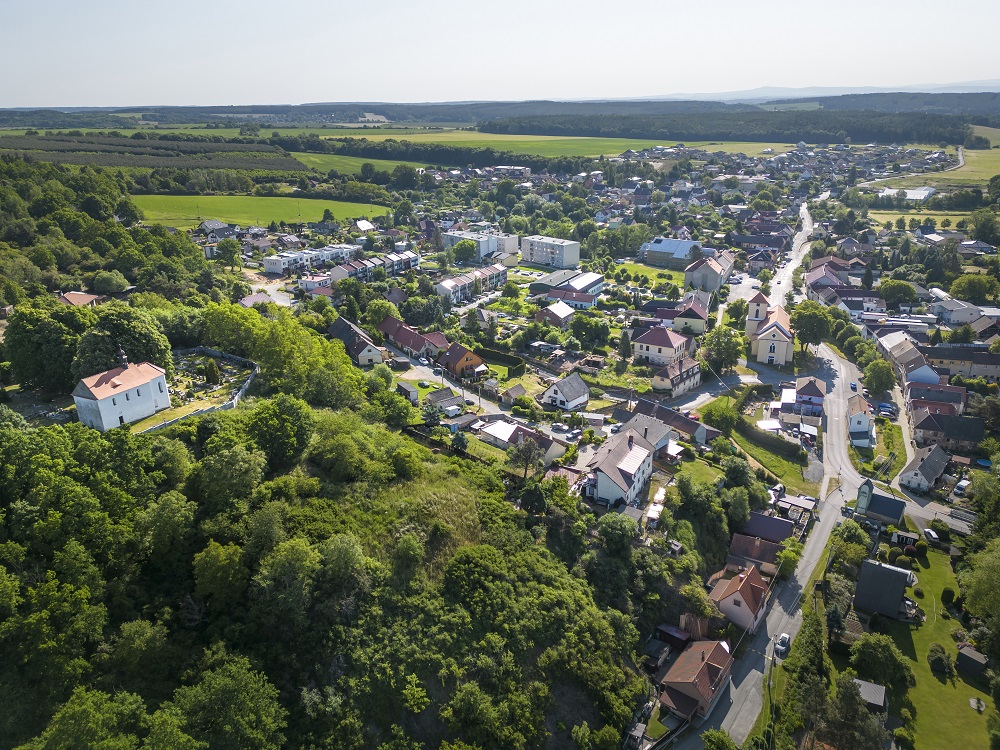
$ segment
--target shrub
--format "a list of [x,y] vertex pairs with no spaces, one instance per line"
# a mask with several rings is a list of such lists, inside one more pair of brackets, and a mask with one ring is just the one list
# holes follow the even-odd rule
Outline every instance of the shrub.
[[917,548],[913,545],[906,545],[903,550],[903,554],[911,558],[915,557],[917,553]]
[[937,643],[932,643],[927,654],[927,661],[932,671],[942,674],[949,678],[953,676],[954,672],[954,666],[950,654],[947,653],[942,645]]
[[968,639],[968,632],[964,629],[960,627],[956,627],[956,628],[952,630],[951,635],[952,639],[957,642],[966,642]]
[[904,749],[905,750],[912,750],[915,746],[915,741],[914,734],[908,729],[904,727],[897,727],[894,732],[894,738],[896,746]]
[[936,518],[931,521],[930,526],[931,529],[936,532],[942,542],[948,542],[950,538],[950,528],[941,518]]
[[904,726],[910,726],[913,722],[913,716],[911,711],[906,708],[901,708],[899,714],[900,719]]
[[927,554],[929,546],[925,540],[920,540],[913,546],[915,547],[916,555],[920,557],[925,557]]
[[916,586],[913,590],[915,596],[919,598],[923,598],[924,594],[924,590],[920,586]]
[[888,560],[890,564],[895,564],[897,560],[902,554],[902,550],[897,547],[892,547],[888,553]]
[[881,562],[888,562],[888,549],[884,548],[879,548],[877,555],[877,559]]
[[956,592],[949,585],[943,588],[941,595],[941,600],[944,605],[949,605],[954,602],[956,596]]
[[898,567],[905,569],[912,569],[912,558],[902,555],[896,558],[895,565]]

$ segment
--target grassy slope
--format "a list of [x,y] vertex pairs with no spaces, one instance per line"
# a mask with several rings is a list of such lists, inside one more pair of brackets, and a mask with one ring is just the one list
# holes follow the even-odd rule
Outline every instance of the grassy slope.
[[380,206],[324,200],[314,200],[278,197],[135,195],[132,200],[143,210],[148,222],[168,225],[183,229],[196,226],[204,219],[214,218],[243,225],[257,224],[266,226],[270,221],[318,221],[322,218],[324,209],[329,208],[337,219],[350,219],[363,216],[382,215],[389,209]]
[[790,491],[813,496],[817,495],[819,488],[817,484],[804,479],[802,475],[803,466],[767,450],[760,446],[752,444],[744,437],[734,430],[731,437],[736,441],[739,447],[778,478],[783,485]]

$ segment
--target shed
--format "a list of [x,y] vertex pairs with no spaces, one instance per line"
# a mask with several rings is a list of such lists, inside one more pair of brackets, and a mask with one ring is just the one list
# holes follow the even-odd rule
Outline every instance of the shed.
[[398,381],[396,384],[396,393],[407,399],[411,404],[416,405],[419,400],[419,391],[417,387],[410,383],[403,381]]
[[688,632],[678,627],[667,624],[662,624],[657,626],[655,636],[657,639],[666,643],[679,651],[683,651],[692,640],[692,635]]
[[980,676],[988,667],[988,658],[969,644],[964,644],[959,647],[955,665],[957,670],[969,676]]
[[861,697],[870,712],[880,714],[887,713],[888,707],[885,687],[881,685],[856,678],[852,681],[858,686]]

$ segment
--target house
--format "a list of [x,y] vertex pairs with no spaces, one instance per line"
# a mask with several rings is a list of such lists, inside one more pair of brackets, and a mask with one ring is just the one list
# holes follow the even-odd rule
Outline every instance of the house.
[[668,365],[655,373],[652,379],[652,390],[659,392],[663,392],[667,398],[673,398],[685,394],[698,387],[702,381],[702,372],[698,361],[690,357],[685,356],[679,360]]
[[425,404],[436,407],[440,411],[444,411],[452,407],[458,407],[460,410],[464,405],[464,399],[452,389],[446,387],[429,392],[424,399]]
[[762,270],[772,270],[774,266],[774,258],[770,252],[762,249],[748,255],[747,266],[751,274],[755,276]]
[[437,364],[444,368],[452,377],[458,380],[483,376],[489,371],[484,359],[457,342],[451,344],[449,348],[438,357]]
[[794,536],[795,530],[795,524],[792,520],[778,516],[772,516],[752,511],[747,524],[743,531],[747,536],[759,538],[778,544],[782,543],[788,538]]
[[945,414],[931,413],[926,409],[919,409],[912,412],[911,417],[914,439],[918,446],[941,444],[946,450],[958,452],[970,452],[976,449],[985,437],[985,424],[981,418],[969,416],[954,416]]
[[[789,365],[793,361],[794,347],[794,335],[788,314],[782,306],[770,308],[764,314],[759,298],[763,298],[766,304],[766,299],[762,294],[751,299],[750,310],[756,316],[752,321],[749,315],[746,323],[747,335],[751,344],[751,356],[761,363],[779,366]],[[763,318],[756,317],[763,313]]]
[[493,325],[497,325],[499,321],[499,317],[496,312],[482,308],[476,307],[473,312],[476,322],[480,330],[485,331],[489,329]]
[[107,299],[103,296],[76,291],[69,291],[60,294],[57,299],[61,304],[77,307],[95,307]]
[[526,440],[533,440],[543,452],[542,462],[546,467],[566,452],[566,446],[560,442],[518,423],[507,420],[495,420],[482,427],[479,431],[478,436],[482,441],[506,451],[512,447]]
[[709,594],[710,599],[716,603],[720,611],[728,620],[744,630],[755,633],[766,612],[766,606],[768,587],[756,566],[751,565],[747,570],[739,572],[729,579],[721,578]]
[[401,380],[396,382],[396,393],[407,399],[411,404],[416,405],[419,403],[419,391],[417,387],[411,383]]
[[437,332],[422,334],[400,320],[388,315],[382,322],[378,324],[377,329],[389,342],[410,356],[435,358],[450,346],[443,333]]
[[906,506],[904,501],[876,491],[872,479],[866,479],[859,487],[857,492],[856,515],[878,522],[901,527],[905,526],[903,518]]
[[854,447],[874,448],[877,444],[874,418],[870,415],[868,402],[859,394],[854,394],[848,399],[847,410],[848,429],[850,445]]
[[259,304],[263,305],[272,304],[278,304],[275,300],[267,294],[263,292],[257,292],[246,296],[239,300],[238,304],[245,308],[251,308]]
[[800,414],[814,416],[821,416],[823,412],[823,407],[826,394],[826,384],[818,378],[814,377],[804,377],[796,379],[796,390],[795,411]]
[[737,533],[733,535],[726,561],[726,568],[732,570],[745,569],[755,565],[765,574],[772,576],[777,573],[777,557],[782,545],[759,538]]
[[901,472],[899,478],[900,484],[912,490],[923,492],[929,491],[940,478],[951,459],[951,455],[938,444],[916,450],[913,460]]
[[672,319],[671,327],[674,331],[683,333],[687,335],[701,335],[706,332],[710,303],[710,297],[704,292],[691,291],[687,293],[675,309],[676,313]]
[[989,663],[988,657],[978,651],[971,645],[966,643],[959,646],[955,662],[956,669],[963,674],[973,677],[981,677],[988,667]]
[[170,406],[170,396],[165,377],[165,370],[148,362],[129,364],[123,353],[119,350],[119,366],[115,368],[81,379],[73,390],[72,394],[80,422],[102,432],[146,418]]
[[869,712],[876,714],[888,714],[888,702],[886,694],[886,690],[884,686],[857,678],[853,678],[853,682],[858,686],[861,697]]
[[382,352],[365,332],[341,315],[328,327],[328,334],[333,338],[341,341],[352,360],[356,364],[363,367],[378,364],[383,362]]
[[596,452],[588,464],[588,476],[584,486],[584,495],[610,507],[620,504],[636,505],[641,492],[647,487],[652,471],[653,446],[632,429],[621,431],[604,442]]
[[537,235],[523,237],[520,242],[521,257],[523,262],[560,268],[575,268],[579,266],[580,258],[580,243],[576,241]]
[[512,406],[519,397],[527,395],[527,391],[522,384],[517,384],[502,392],[500,395],[501,404],[508,406]]
[[661,421],[651,416],[637,414],[622,425],[621,430],[632,430],[652,445],[654,459],[668,458],[670,446],[676,439],[677,433]]
[[377,231],[375,225],[370,221],[362,219],[358,219],[351,224],[349,230],[352,234],[355,233],[366,234]]
[[910,571],[866,558],[862,563],[854,597],[854,608],[868,612],[873,612],[893,618],[898,618],[906,614],[905,599],[906,588],[916,583],[916,579],[912,571]]
[[578,373],[575,372],[549,386],[541,396],[541,403],[558,407],[568,412],[585,407],[589,400],[589,387]]
[[965,387],[937,383],[936,384],[908,383],[904,389],[904,397],[907,411],[911,412],[923,408],[934,414],[943,413],[953,415],[959,415],[964,412],[966,403],[967,391]]
[[576,309],[589,309],[594,307],[599,297],[595,294],[574,291],[570,289],[556,288],[548,292],[546,299],[551,302],[561,301]]
[[197,231],[202,234],[207,235],[212,231],[228,227],[226,223],[219,220],[204,220],[199,225]]
[[663,707],[683,720],[690,720],[695,717],[707,718],[728,686],[734,661],[727,644],[720,641],[695,641],[679,655],[660,683],[659,701]]
[[951,326],[957,327],[974,321],[982,315],[980,308],[970,303],[952,298],[933,301],[927,308],[930,313],[937,316],[939,320]]
[[716,437],[720,436],[721,432],[699,421],[689,418],[674,410],[661,405],[656,401],[641,398],[637,401],[634,413],[626,410],[615,411],[614,418],[625,423],[634,414],[642,414],[655,417],[676,431],[681,438],[696,445],[706,445]]
[[692,353],[694,349],[694,339],[684,335],[660,326],[655,326],[647,329],[632,339],[632,346],[633,358],[638,362],[647,362],[653,365],[669,365]]
[[683,269],[699,258],[702,252],[702,246],[700,242],[662,237],[657,237],[641,246],[640,253],[648,264],[678,270]]
[[568,329],[575,313],[575,309],[566,303],[560,300],[552,303],[547,307],[540,310],[535,314],[534,319],[537,322],[547,322],[563,331]]
[[1000,381],[1000,354],[990,352],[985,345],[940,345],[936,346],[922,346],[918,348],[932,366],[946,372],[952,376],[961,375],[966,378],[981,377],[991,382]]
[[721,287],[728,280],[732,267],[727,268],[720,264],[715,258],[704,257],[697,260],[685,268],[684,275],[684,288],[692,288],[716,294]]

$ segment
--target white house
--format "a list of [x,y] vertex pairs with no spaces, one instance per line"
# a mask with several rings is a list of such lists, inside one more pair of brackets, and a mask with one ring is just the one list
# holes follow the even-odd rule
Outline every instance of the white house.
[[673,364],[689,354],[693,353],[693,338],[659,326],[655,326],[638,333],[632,340],[633,357],[637,362],[646,360],[649,364],[662,366]]
[[561,268],[574,268],[578,266],[580,261],[580,243],[576,241],[537,235],[533,235],[522,238],[520,243],[521,255],[524,262]]
[[122,356],[123,362],[120,366],[80,380],[72,393],[80,422],[101,432],[138,421],[170,406],[170,397],[163,369],[148,362],[129,364]]
[[586,494],[609,507],[622,502],[628,505],[635,505],[639,494],[647,484],[652,474],[653,446],[634,430],[626,429],[608,439],[598,450],[587,466],[591,472],[584,489]]
[[867,401],[860,394],[854,394],[849,398],[847,413],[850,444],[855,447],[874,448],[876,444],[875,424],[870,414]]
[[902,471],[899,478],[900,484],[910,489],[922,492],[927,492],[933,487],[943,474],[947,465],[951,459],[950,454],[939,444],[915,450],[914,458]]
[[715,601],[719,609],[729,620],[740,628],[755,633],[766,612],[767,586],[756,565],[751,564],[746,570],[729,579],[720,580],[711,591],[710,598]]
[[567,411],[577,410],[585,406],[589,400],[589,387],[582,379],[579,373],[574,373],[550,385],[542,395],[541,400],[543,404],[555,406]]

